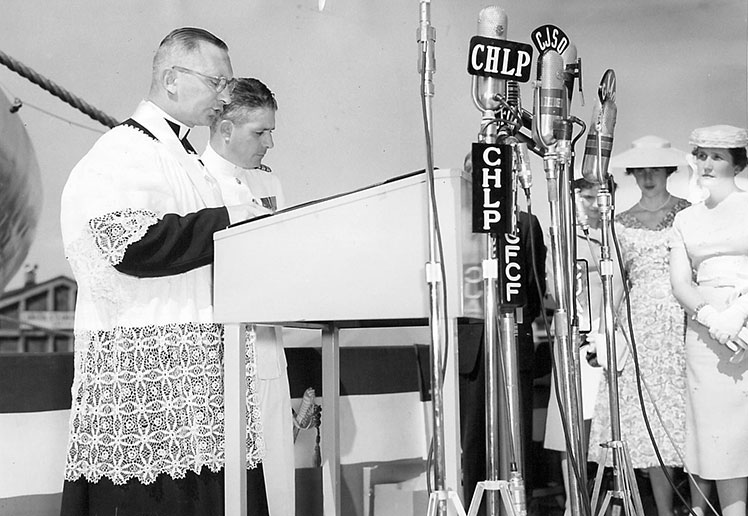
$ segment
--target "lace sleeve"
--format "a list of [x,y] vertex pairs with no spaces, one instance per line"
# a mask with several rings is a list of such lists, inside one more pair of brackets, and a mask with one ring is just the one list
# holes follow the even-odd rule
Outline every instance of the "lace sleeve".
[[115,266],[121,262],[128,246],[133,242],[140,240],[146,233],[149,227],[157,222],[157,216],[151,211],[126,209],[94,218],[89,221],[89,227],[96,246],[111,265]]
[[213,233],[230,225],[226,207],[204,209],[183,216],[168,214],[147,228],[146,232],[139,238],[128,241],[126,248],[115,267],[119,272],[140,277],[157,277],[178,274],[212,263],[214,255],[213,246]]

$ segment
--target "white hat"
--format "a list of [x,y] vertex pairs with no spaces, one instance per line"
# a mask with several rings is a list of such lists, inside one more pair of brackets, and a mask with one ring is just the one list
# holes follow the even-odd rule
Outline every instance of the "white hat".
[[748,130],[728,125],[716,125],[695,129],[691,134],[689,140],[689,144],[697,147],[714,148],[735,148],[746,147],[748,144]]
[[612,157],[610,161],[609,166],[613,168],[645,168],[678,167],[686,164],[685,156],[686,152],[671,147],[670,142],[660,137],[650,135],[645,136],[633,141],[630,149]]

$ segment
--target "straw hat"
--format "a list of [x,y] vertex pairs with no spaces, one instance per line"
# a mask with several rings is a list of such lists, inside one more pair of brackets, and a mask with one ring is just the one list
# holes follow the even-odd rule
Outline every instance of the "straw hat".
[[670,142],[657,136],[650,135],[645,136],[633,141],[630,149],[612,157],[609,164],[610,167],[622,169],[629,168],[644,168],[677,167],[682,166],[686,164],[685,156],[686,152],[672,148]]
[[748,146],[748,130],[728,125],[716,125],[695,129],[691,134],[689,140],[689,144],[697,147],[716,148],[738,148]]

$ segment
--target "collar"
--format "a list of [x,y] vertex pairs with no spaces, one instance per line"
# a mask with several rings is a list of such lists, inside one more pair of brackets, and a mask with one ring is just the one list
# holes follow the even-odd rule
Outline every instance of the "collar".
[[172,146],[178,146],[184,149],[184,144],[179,139],[167,121],[168,115],[160,108],[150,101],[144,100],[138,106],[132,116],[133,119],[148,129],[159,140],[165,144]]
[[206,148],[201,157],[203,161],[209,169],[211,173],[218,176],[238,177],[244,169],[234,164],[218,154],[208,141]]
[[266,172],[271,172],[271,168],[263,164],[255,168],[243,168],[231,162],[219,154],[212,146],[209,141],[201,157],[206,165],[210,168],[211,172],[215,174],[237,177],[242,173],[254,170],[260,170]]
[[189,128],[167,118],[165,119],[167,123],[174,132],[178,139],[183,140],[186,138],[190,131]]
[[145,103],[147,103],[154,113],[159,115],[164,118],[167,123],[179,140],[183,140],[189,133],[191,128],[180,122],[166,112],[150,100],[146,100]]

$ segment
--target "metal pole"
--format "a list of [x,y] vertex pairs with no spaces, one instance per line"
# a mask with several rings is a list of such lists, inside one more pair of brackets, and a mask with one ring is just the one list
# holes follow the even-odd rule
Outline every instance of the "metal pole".
[[442,300],[444,291],[439,252],[437,246],[437,235],[435,222],[434,185],[432,101],[434,93],[433,87],[435,30],[431,25],[430,0],[420,0],[420,21],[417,36],[420,50],[419,55],[419,70],[421,74],[421,89],[426,145],[426,183],[428,211],[429,260],[426,266],[426,279],[429,290],[429,323],[431,339],[431,365],[432,421],[433,425],[432,440],[434,479],[434,490],[438,497],[433,510],[437,516],[446,516],[447,504],[445,470],[443,396],[442,377],[446,330],[446,320]]
[[[578,329],[575,325],[575,305],[572,298],[574,290],[574,259],[570,247],[574,234],[574,226],[571,222],[570,149],[566,140],[559,140],[549,148],[544,157],[544,167],[546,175],[551,218],[550,231],[550,243],[554,276],[554,286],[558,307],[554,313],[554,350],[556,361],[556,374],[561,402],[561,415],[568,441],[567,446],[570,457],[567,461],[569,507],[572,515],[586,514],[586,505],[582,503],[582,494],[586,488],[586,471],[582,459],[586,456],[583,431],[583,418],[579,394],[581,387],[578,347]],[[578,468],[573,467],[576,460]]]
[[[498,273],[498,266],[495,254],[496,244],[496,238],[494,234],[488,234],[486,253],[490,258],[484,261],[484,349],[485,367],[486,465],[486,479],[490,481],[499,481],[500,467],[500,453],[501,443],[498,430],[499,426],[500,394],[498,387],[499,366],[497,340],[497,297],[496,293]],[[500,507],[500,492],[489,489],[486,501],[487,515],[492,516],[497,515]]]
[[501,371],[503,402],[501,406],[506,432],[502,433],[502,447],[503,455],[501,476],[508,481],[512,509],[512,513],[502,507],[503,514],[507,516],[522,516],[526,515],[524,452],[522,436],[527,429],[522,429],[521,424],[522,418],[520,408],[520,384],[516,332],[515,307],[502,307],[500,314],[500,339],[503,367]]

